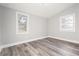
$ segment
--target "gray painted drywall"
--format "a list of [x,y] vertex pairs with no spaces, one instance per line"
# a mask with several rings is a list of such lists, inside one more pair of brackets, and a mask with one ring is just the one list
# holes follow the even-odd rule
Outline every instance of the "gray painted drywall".
[[35,16],[28,14],[29,16],[29,33],[27,34],[18,34],[17,36],[16,31],[16,12],[19,12],[17,11],[9,8],[3,7],[2,6],[2,11],[1,11],[3,14],[1,22],[2,21],[1,27],[2,29],[2,35],[1,33],[2,37],[2,41],[1,39],[2,43],[2,45],[5,45],[18,42],[30,40],[35,38],[39,38],[42,37],[47,36],[47,20],[43,18]]
[[0,10],[0,46],[2,42],[1,41],[1,7]]
[[[53,37],[57,37],[67,39],[71,41],[74,41],[79,42],[79,5],[72,7],[61,12],[50,19],[48,23],[48,31],[49,31],[48,35]],[[69,14],[73,14],[74,12],[75,16],[75,32],[60,32],[60,27],[59,29],[60,25],[60,18],[61,16]]]
[[[17,12],[19,11],[15,10],[5,7],[0,7],[0,45],[5,45],[18,42],[30,40],[36,38],[38,38],[43,37],[49,35],[47,36],[52,36],[68,39],[74,41],[79,41],[79,35],[78,37],[79,33],[79,26],[78,28],[79,22],[79,6],[75,6],[75,7],[70,8],[64,11],[63,11],[60,13],[56,15],[50,19],[48,19],[48,20],[43,18],[28,14],[29,16],[29,33],[27,34],[22,34],[16,35],[16,12]],[[60,32],[59,27],[60,16],[70,14],[72,13],[75,13],[75,32]]]

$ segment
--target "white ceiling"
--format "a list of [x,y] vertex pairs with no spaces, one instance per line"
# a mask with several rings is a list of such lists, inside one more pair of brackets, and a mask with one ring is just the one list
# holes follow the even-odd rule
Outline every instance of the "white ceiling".
[[6,4],[0,4],[0,5],[8,7],[19,10],[29,13],[33,15],[35,15],[40,16],[45,18],[49,18],[62,11],[76,4],[72,3],[8,3]]

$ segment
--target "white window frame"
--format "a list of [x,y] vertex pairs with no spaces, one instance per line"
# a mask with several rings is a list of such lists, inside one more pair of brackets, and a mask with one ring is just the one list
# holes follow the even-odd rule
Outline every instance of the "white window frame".
[[[63,32],[75,32],[75,14],[74,13],[72,14],[65,15],[60,17],[60,31]],[[62,25],[66,25],[62,23],[62,18],[65,18],[69,16],[73,16],[73,27],[72,25],[73,29],[72,30],[66,29],[63,28]],[[67,23],[67,25],[68,25],[68,24]]]
[[[16,12],[16,34],[25,34],[29,33],[29,15],[25,13],[21,12]],[[27,31],[25,32],[19,32],[18,26],[19,28],[18,23],[18,14],[21,14],[27,16],[27,22],[26,27]]]

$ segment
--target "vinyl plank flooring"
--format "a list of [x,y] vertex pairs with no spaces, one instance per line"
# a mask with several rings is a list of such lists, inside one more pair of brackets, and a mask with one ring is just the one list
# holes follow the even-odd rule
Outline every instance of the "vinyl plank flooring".
[[4,47],[0,53],[0,56],[79,56],[79,44],[77,44],[65,41],[52,38],[45,38],[43,39],[34,41],[21,44],[9,47],[5,48]]

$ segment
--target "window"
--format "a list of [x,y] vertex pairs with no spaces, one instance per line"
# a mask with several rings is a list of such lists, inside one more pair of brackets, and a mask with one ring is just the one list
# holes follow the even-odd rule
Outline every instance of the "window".
[[16,33],[19,34],[23,34],[27,33],[28,29],[28,25],[27,27],[28,23],[28,15],[25,14],[20,12],[17,12],[16,15]]
[[67,15],[60,17],[60,31],[73,32],[75,32],[75,15],[73,14],[69,14],[71,15]]

